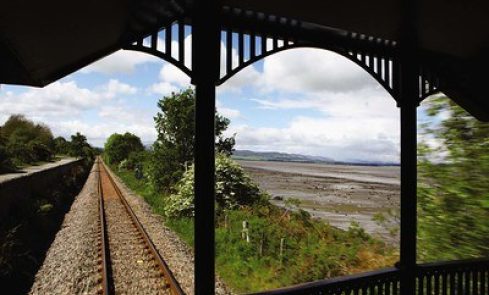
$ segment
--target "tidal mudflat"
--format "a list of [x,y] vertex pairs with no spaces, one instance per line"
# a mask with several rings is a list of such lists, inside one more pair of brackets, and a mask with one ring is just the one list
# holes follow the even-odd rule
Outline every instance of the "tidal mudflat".
[[312,216],[326,220],[332,225],[347,230],[352,221],[358,222],[365,231],[386,241],[397,246],[399,237],[390,233],[388,228],[397,227],[396,221],[391,221],[387,227],[379,225],[373,218],[377,213],[385,214],[389,211],[397,212],[399,208],[400,176],[400,167],[334,165],[328,164],[285,162],[259,161],[238,161],[241,165],[259,185],[261,189],[267,191],[272,197],[272,203],[281,206],[285,206],[285,199],[294,198],[301,200],[300,207],[309,212]]

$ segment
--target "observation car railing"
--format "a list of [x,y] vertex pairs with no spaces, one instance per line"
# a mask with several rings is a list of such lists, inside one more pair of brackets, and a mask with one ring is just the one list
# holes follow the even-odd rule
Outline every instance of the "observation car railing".
[[[412,295],[489,295],[489,258],[419,264],[417,268],[416,279],[416,294]],[[281,294],[306,295],[396,295],[400,294],[400,272],[398,268],[392,267],[379,270],[313,282],[267,291],[256,293],[253,295],[276,295]]]
[[489,258],[484,259],[467,260],[444,262],[438,262],[423,264],[418,266],[417,277],[417,294],[422,295],[455,295],[489,295]]

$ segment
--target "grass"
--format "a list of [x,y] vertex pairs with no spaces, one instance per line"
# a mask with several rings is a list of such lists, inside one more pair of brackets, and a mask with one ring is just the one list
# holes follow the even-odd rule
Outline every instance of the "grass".
[[[270,204],[227,211],[216,217],[216,271],[229,287],[239,293],[271,289],[295,284],[379,268],[393,265],[398,256],[393,249],[367,234],[355,224],[347,231],[340,230],[322,221],[314,220],[304,211],[293,212],[285,210]],[[158,194],[143,180],[137,180],[132,172],[119,170],[112,168],[128,186],[148,202],[156,213],[164,216],[164,195]],[[193,246],[194,230],[193,218],[180,218],[178,219],[166,219],[165,224],[175,231],[186,243]],[[243,221],[248,223],[249,242],[243,236]]]

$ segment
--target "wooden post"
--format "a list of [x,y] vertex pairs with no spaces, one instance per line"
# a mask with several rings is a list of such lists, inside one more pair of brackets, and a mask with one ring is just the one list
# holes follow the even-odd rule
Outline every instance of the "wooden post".
[[195,239],[195,294],[215,295],[215,233],[214,222],[215,210],[214,206],[215,198],[215,153],[214,149],[215,139],[214,134],[216,82],[219,76],[220,61],[219,0],[195,0],[194,9],[192,16],[192,82],[195,86],[196,100],[195,117],[195,178],[195,229],[194,233]]
[[285,238],[281,238],[280,243],[280,253],[279,251],[280,259],[280,263],[281,265],[283,261],[283,257],[285,249]]
[[243,240],[244,238],[248,243],[250,242],[249,233],[249,224],[246,220],[242,222],[242,230],[241,234]]
[[264,231],[261,235],[260,243],[259,248],[259,256],[261,257],[263,256],[264,248],[265,234]]

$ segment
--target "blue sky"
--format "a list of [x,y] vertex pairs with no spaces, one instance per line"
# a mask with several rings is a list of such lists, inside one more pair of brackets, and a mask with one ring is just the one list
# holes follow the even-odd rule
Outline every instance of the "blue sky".
[[[399,161],[399,112],[393,99],[379,84],[358,66],[337,54],[317,49],[293,49],[269,57],[245,69],[218,88],[218,111],[232,120],[228,135],[236,133],[237,148],[264,151],[277,151],[325,156],[340,160]],[[90,143],[101,147],[111,133],[129,131],[141,137],[144,143],[152,143],[156,137],[153,118],[157,111],[156,101],[172,92],[190,86],[189,78],[175,67],[154,57],[141,53],[129,51],[120,51],[97,62],[42,89],[4,85],[0,88],[0,125],[12,114],[21,112],[34,121],[47,123],[56,135],[68,136],[78,131],[86,135]]]

